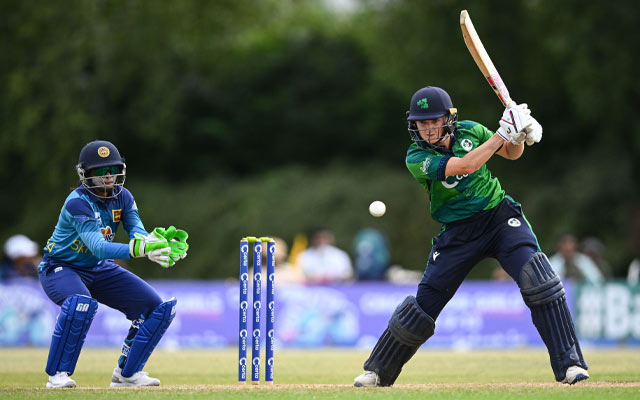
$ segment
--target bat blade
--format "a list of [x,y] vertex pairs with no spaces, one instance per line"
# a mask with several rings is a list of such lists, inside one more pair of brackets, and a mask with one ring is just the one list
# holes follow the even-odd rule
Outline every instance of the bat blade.
[[513,103],[507,88],[485,49],[474,27],[467,10],[462,10],[460,16],[460,23],[464,41],[469,51],[477,65],[504,106],[507,107]]

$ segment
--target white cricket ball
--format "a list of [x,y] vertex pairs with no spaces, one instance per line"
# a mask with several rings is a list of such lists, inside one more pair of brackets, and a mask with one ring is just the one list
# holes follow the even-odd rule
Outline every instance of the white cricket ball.
[[375,201],[370,204],[369,209],[370,214],[375,217],[380,217],[384,215],[386,211],[386,205],[381,201]]

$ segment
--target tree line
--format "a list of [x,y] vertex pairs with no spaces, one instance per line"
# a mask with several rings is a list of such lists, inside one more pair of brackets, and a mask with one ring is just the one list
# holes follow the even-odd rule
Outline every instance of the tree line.
[[[634,75],[639,38],[635,34],[637,3],[623,0],[614,7],[604,1],[522,2],[402,1],[354,1],[352,10],[333,9],[331,2],[258,0],[204,2],[193,0],[172,2],[122,1],[0,2],[2,17],[0,80],[0,174],[6,186],[0,197],[4,210],[1,239],[20,231],[43,243],[51,232],[64,197],[77,181],[74,168],[82,144],[98,138],[113,141],[127,160],[130,188],[150,206],[140,208],[147,225],[173,223],[191,228],[193,245],[191,269],[198,278],[230,277],[236,251],[231,241],[222,240],[210,268],[207,263],[213,256],[200,252],[211,238],[244,235],[243,226],[291,237],[293,233],[330,220],[342,247],[347,247],[356,228],[371,221],[354,217],[369,204],[361,195],[367,186],[372,196],[392,181],[396,191],[390,197],[387,222],[395,260],[421,270],[429,238],[439,229],[428,219],[426,197],[416,191],[403,163],[408,139],[404,114],[413,91],[427,85],[441,86],[450,93],[462,119],[476,120],[494,129],[503,110],[466,50],[458,24],[459,11],[467,7],[486,47],[516,101],[527,102],[544,128],[543,142],[529,149],[517,163],[494,159],[488,164],[510,194],[521,202],[547,252],[552,253],[555,239],[565,231],[602,238],[618,276],[640,249],[639,128],[632,122],[639,102],[640,84]],[[243,206],[261,207],[248,198],[303,196],[301,189],[322,194],[315,205],[317,221],[309,218],[309,207],[277,207],[290,201],[266,199],[274,219],[257,217],[252,226],[253,211]],[[392,214],[394,203],[403,204],[410,198],[412,214]],[[237,196],[235,203],[218,196]],[[264,194],[250,191],[248,182]],[[363,184],[335,182],[364,180]],[[367,204],[351,204],[350,197]]]

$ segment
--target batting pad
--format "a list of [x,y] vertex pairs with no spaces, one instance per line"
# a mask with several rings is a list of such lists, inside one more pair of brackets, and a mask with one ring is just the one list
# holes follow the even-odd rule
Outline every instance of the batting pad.
[[124,366],[121,373],[125,377],[130,377],[137,372],[143,369],[149,357],[164,334],[175,316],[177,300],[173,298],[158,305],[140,327],[132,343]]
[[64,301],[57,319],[55,329],[52,338],[47,364],[45,370],[49,376],[53,376],[58,372],[67,371],[69,376],[73,374],[78,358],[91,323],[97,311],[98,302],[94,299],[84,295],[72,295]]
[[409,361],[423,343],[434,334],[435,324],[432,318],[421,309],[414,296],[408,296],[396,309],[391,317],[387,328],[379,339],[364,367],[365,371],[373,371],[378,374],[381,386],[392,386],[399,375],[404,364]]
[[568,368],[575,365],[587,369],[587,365],[583,358],[576,334],[572,318],[568,307],[562,282],[553,270],[545,254],[539,252],[534,255],[523,268],[521,272],[519,282],[521,293],[526,305],[530,308],[533,322],[548,350],[551,364],[556,380],[560,382],[564,379]]

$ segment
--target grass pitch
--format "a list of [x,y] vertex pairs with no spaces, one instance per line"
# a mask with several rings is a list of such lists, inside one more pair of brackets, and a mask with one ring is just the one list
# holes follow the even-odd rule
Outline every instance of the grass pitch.
[[390,388],[363,389],[352,387],[353,378],[361,373],[363,363],[369,353],[359,351],[335,349],[305,350],[289,350],[276,352],[275,385],[237,385],[237,353],[236,349],[218,350],[157,351],[152,356],[144,369],[162,381],[162,386],[155,388],[109,388],[110,376],[120,349],[101,350],[85,349],[81,355],[73,377],[79,386],[74,389],[45,389],[46,375],[44,371],[47,355],[47,349],[0,348],[0,399],[218,399],[241,399],[252,398],[284,400],[305,398],[358,399],[542,399],[546,400],[567,399],[640,399],[640,350],[633,349],[585,351],[585,356],[590,366],[591,379],[573,386],[559,384],[554,382],[545,350],[509,351],[477,351],[465,353],[444,351],[421,351],[404,367],[403,372],[394,386]]

